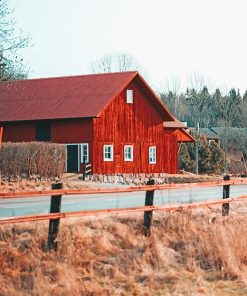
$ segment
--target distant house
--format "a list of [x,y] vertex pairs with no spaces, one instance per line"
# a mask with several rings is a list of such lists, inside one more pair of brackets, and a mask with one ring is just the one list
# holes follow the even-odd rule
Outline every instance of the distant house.
[[[199,131],[200,136],[204,137],[208,142],[210,144],[212,142],[214,142],[220,145],[220,137],[216,131],[215,132],[214,128],[200,128]],[[192,135],[196,135],[198,133],[195,130],[195,128],[190,128],[191,132]]]
[[0,83],[0,124],[3,128],[3,142],[36,141],[45,141],[57,143],[65,143],[67,147],[67,172],[81,171],[83,160],[92,164],[92,173],[103,174],[130,173],[178,173],[178,143],[182,141],[193,141],[192,137],[187,133],[183,124],[177,120],[162,103],[138,72],[122,72],[103,74],[13,81]]

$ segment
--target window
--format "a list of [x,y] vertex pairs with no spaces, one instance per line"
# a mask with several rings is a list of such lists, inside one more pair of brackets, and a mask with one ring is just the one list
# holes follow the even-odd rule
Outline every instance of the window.
[[152,146],[150,147],[149,148],[149,163],[151,164],[155,164],[156,162],[156,146]]
[[131,145],[125,145],[124,148],[124,161],[133,161],[133,146]]
[[126,102],[132,104],[133,102],[133,90],[126,90]]
[[208,142],[210,146],[212,143],[216,143],[217,142],[213,139],[209,139]]
[[113,145],[104,145],[103,148],[103,157],[104,161],[113,161]]
[[88,143],[84,143],[86,144],[81,144],[81,163],[84,163],[84,156],[85,158],[85,163],[88,163],[89,161],[89,147]]
[[37,141],[42,141],[47,142],[51,141],[51,126],[50,121],[37,121],[35,124],[35,130],[36,136],[35,134],[36,140]]

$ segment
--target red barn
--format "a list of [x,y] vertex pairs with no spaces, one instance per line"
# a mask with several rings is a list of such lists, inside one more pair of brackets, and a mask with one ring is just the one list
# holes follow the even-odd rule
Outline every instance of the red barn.
[[0,83],[0,124],[3,128],[3,142],[38,141],[45,141],[67,144],[67,171],[80,171],[84,159],[92,165],[92,172],[98,174],[135,173],[177,173],[178,167],[178,143],[181,137],[186,141],[194,140],[185,131],[183,125],[178,127],[178,122],[151,89],[138,72],[122,72],[102,74],[12,81]]

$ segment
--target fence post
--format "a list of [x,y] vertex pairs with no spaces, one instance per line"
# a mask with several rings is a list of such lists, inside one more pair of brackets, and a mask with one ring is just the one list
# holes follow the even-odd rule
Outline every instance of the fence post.
[[[56,240],[59,229],[59,227],[60,219],[58,218],[59,219],[49,220],[49,224],[48,243],[48,250],[54,250],[56,251],[58,246],[58,242]],[[62,195],[53,195],[55,196],[51,196],[50,211],[50,213],[59,213],[61,209],[61,203]],[[52,184],[52,190],[57,189],[61,189],[63,188],[63,184],[61,183],[54,183],[56,184]]]
[[86,156],[83,156],[83,175],[82,180],[85,181],[86,175]]
[[[226,199],[230,197],[230,185],[223,185],[223,199]],[[226,216],[229,215],[229,203],[226,203],[222,204],[222,216]],[[230,180],[230,176],[229,175],[225,175],[224,177],[224,181],[228,181]]]
[[[146,236],[150,236],[151,234],[152,215],[153,211],[151,210],[152,211],[148,211],[144,212],[144,231]],[[150,191],[146,191],[145,202],[145,206],[148,206],[153,205],[154,191],[154,190]],[[147,185],[153,185],[155,184],[155,180],[153,179],[151,179],[147,181]]]

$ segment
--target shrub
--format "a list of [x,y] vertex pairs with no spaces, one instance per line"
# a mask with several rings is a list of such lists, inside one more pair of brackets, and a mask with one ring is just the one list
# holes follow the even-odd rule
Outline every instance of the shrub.
[[[222,173],[223,169],[224,158],[223,151],[218,144],[213,142],[209,144],[205,138],[201,137],[199,141],[198,157],[199,155],[198,164],[199,173],[213,173],[218,174]],[[189,143],[187,144],[182,144],[179,155],[179,169],[183,169],[191,172],[195,172],[196,166],[195,143]]]
[[66,156],[66,149],[65,145],[61,144],[55,144],[40,142],[30,142],[28,143],[5,143],[1,144],[0,149],[0,172],[2,177],[12,178],[16,178],[19,176],[29,177],[32,175],[38,175],[42,177],[59,177],[65,172]]

